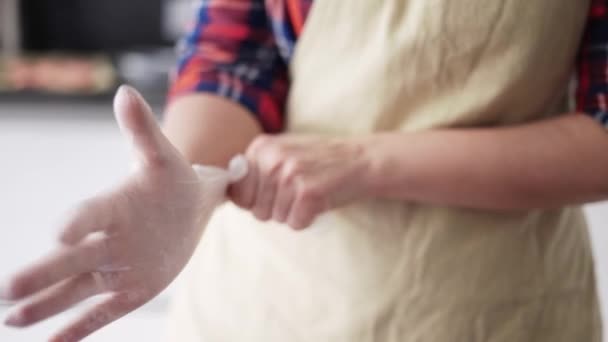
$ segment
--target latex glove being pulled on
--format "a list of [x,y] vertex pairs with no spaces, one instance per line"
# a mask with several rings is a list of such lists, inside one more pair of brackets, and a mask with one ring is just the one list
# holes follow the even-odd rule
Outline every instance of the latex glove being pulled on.
[[53,337],[50,341],[77,341],[148,302],[168,286],[188,262],[215,207],[224,200],[227,186],[245,176],[247,164],[243,158],[236,158],[228,171],[215,167],[191,166],[170,143],[162,133],[154,118],[150,108],[134,89],[123,86],[116,95],[114,106],[117,121],[124,136],[130,141],[136,155],[134,172],[121,184],[114,189],[85,201],[73,211],[62,230],[60,237],[61,244],[54,252],[13,276],[4,286],[0,298],[18,302],[9,314],[5,324],[17,327],[25,327],[57,314],[94,295],[109,294],[108,298],[95,306]]

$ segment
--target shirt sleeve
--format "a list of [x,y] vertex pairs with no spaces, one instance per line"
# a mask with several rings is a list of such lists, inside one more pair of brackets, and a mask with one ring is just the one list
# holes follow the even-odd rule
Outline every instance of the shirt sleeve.
[[578,59],[576,101],[577,110],[586,113],[594,118],[603,125],[608,128],[608,0],[592,0],[587,26],[579,53]]
[[288,89],[288,77],[287,68],[279,53],[269,21],[263,0],[202,0],[194,27],[191,32],[181,43],[179,48],[180,56],[177,69],[172,81],[169,93],[170,101],[183,94],[199,92],[210,93],[221,96],[240,104],[250,111],[258,120],[266,132],[279,132],[283,127],[283,115]]

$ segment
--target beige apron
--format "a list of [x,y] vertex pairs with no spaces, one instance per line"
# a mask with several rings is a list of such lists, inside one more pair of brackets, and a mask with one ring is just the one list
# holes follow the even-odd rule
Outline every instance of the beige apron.
[[[504,213],[377,200],[357,203],[321,216],[309,230],[297,233],[279,224],[258,222],[248,213],[227,204],[214,217],[185,276],[183,287],[174,303],[170,340],[182,342],[288,341],[391,342],[599,342],[601,332],[591,252],[585,220],[580,208]],[[344,136],[389,130],[406,132],[444,127],[496,126],[523,123],[565,112],[564,100],[589,5],[587,0],[315,0],[292,66],[293,85],[289,103],[289,132]]]

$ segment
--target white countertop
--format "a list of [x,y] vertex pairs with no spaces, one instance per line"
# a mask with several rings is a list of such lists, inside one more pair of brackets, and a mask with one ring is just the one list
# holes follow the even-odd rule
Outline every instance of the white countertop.
[[[129,153],[112,120],[111,105],[51,105],[39,104],[26,106],[0,104],[0,184],[0,277],[42,255],[53,247],[57,224],[63,212],[78,201],[112,185],[127,173],[129,168]],[[165,312],[168,296],[164,294],[151,303],[87,339],[92,342],[123,341],[142,341],[151,342],[162,341]],[[73,318],[78,311],[84,308],[85,304],[62,315],[23,331],[10,329],[0,325],[0,342],[34,342],[43,341]],[[4,318],[6,309],[0,306],[0,321]]]

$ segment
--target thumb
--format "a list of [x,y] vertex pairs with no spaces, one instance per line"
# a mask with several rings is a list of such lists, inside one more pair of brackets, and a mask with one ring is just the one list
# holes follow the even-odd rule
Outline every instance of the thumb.
[[162,132],[158,124],[150,107],[139,93],[134,88],[124,85],[118,89],[114,99],[114,110],[116,119],[119,127],[122,133],[131,143],[141,162],[148,164],[156,164],[164,162],[171,152],[170,144]]

